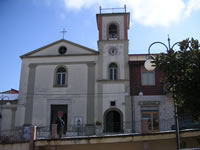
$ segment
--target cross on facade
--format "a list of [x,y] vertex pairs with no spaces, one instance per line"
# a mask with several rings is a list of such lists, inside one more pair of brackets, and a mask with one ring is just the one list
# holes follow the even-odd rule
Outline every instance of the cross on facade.
[[64,27],[63,31],[60,32],[63,34],[63,38],[64,40],[64,36],[67,31],[65,29]]

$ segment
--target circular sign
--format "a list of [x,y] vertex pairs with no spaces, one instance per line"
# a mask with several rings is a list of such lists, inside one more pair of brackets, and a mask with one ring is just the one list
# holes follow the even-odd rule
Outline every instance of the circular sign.
[[155,63],[152,63],[153,59],[150,58],[146,60],[144,64],[145,69],[149,71],[153,71],[155,68]]

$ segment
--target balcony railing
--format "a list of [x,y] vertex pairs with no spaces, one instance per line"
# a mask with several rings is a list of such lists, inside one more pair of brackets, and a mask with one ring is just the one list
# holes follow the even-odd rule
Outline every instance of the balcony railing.
[[[158,128],[152,128],[153,124],[149,124],[149,123],[147,120],[146,122],[142,121],[135,121],[132,126],[132,122],[114,123],[113,123],[107,127],[104,127],[104,125],[80,125],[82,126],[68,125],[67,127],[67,131],[63,133],[62,137],[70,137],[89,136],[105,136],[119,134],[149,134],[163,132],[169,131],[173,131],[175,130],[174,126],[175,126],[174,122],[174,118],[170,118],[172,119],[160,120],[159,119],[159,123]],[[37,139],[41,139],[52,138],[52,128],[48,127],[37,127]],[[185,127],[183,124],[179,126],[185,128],[179,128],[183,130],[186,129],[200,129],[200,124],[197,125],[197,124],[190,126],[185,125]]]
[[20,142],[24,142],[29,141],[29,137],[26,136],[30,136],[29,133],[26,133],[26,129],[22,127],[18,128],[17,128],[10,130],[1,130],[0,133],[0,144],[13,143]]
[[[67,129],[63,133],[61,138],[77,137],[94,136],[107,136],[121,134],[150,134],[162,132],[173,131],[175,130],[174,125],[174,118],[170,118],[172,119],[160,120],[159,121],[158,127],[154,128],[152,128],[153,124],[152,125],[150,121],[146,120],[137,121],[132,123],[133,122],[113,123],[112,123],[106,127],[103,126],[105,125],[79,125],[81,126],[73,125],[67,125]],[[20,127],[22,128],[18,128],[10,130],[1,130],[0,133],[0,144],[19,142],[24,142],[29,141],[31,136],[30,133],[30,127]],[[38,126],[34,129],[36,129],[36,139],[51,139],[58,138],[56,125],[52,125],[54,126]],[[181,130],[188,129],[200,129],[200,123],[196,123],[184,124],[180,123],[180,126],[179,124]]]
[[126,5],[123,6],[125,7],[117,8],[103,8],[100,6],[99,8],[100,14],[105,13],[126,13]]

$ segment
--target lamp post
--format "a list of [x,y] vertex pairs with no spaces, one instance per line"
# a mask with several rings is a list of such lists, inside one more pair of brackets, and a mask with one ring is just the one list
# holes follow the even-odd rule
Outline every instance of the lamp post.
[[[150,51],[151,47],[155,44],[159,44],[163,45],[166,49],[168,52],[170,49],[174,49],[172,48],[177,44],[181,42],[178,42],[174,43],[172,47],[170,47],[170,39],[168,35],[168,46],[162,42],[154,42],[149,46],[148,51],[148,57],[144,64],[145,69],[149,71],[153,71],[155,68],[155,64],[152,63],[153,59],[152,61],[152,55],[151,57]],[[176,130],[176,144],[177,150],[180,150],[180,142],[179,127],[178,119],[177,106],[175,99],[174,102],[174,115]]]

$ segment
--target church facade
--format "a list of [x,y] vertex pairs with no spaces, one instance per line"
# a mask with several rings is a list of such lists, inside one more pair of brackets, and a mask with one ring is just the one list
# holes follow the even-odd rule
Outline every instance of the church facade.
[[[147,55],[129,55],[129,46],[128,33],[130,21],[130,13],[123,12],[121,13],[101,13],[96,15],[97,24],[99,35],[97,51],[67,40],[63,39],[57,41],[21,56],[22,64],[18,104],[14,106],[12,117],[3,117],[3,124],[1,129],[7,129],[11,126],[13,127],[26,126],[49,127],[53,124],[55,124],[58,117],[61,116],[65,124],[63,134],[69,134],[73,127],[99,127],[101,133],[131,133],[135,132],[140,133],[146,128],[151,132],[169,130],[174,125],[173,114],[173,100],[163,93],[163,86],[160,82],[160,79],[163,75],[156,70],[152,72],[145,70],[143,66],[144,62],[147,58]],[[6,124],[6,118],[13,118],[12,125]]]
[[63,39],[55,42],[31,52],[21,56],[22,61],[22,65],[19,95],[19,104],[16,113],[16,126],[28,125],[45,126],[49,126],[55,123],[59,112],[61,115],[66,125],[64,130],[67,131],[67,125],[75,125],[79,124],[88,126],[91,125],[100,124],[104,126],[103,130],[109,132],[127,132],[124,130],[131,130],[131,125],[124,124],[124,122],[131,123],[131,99],[129,95],[130,86],[129,77],[128,53],[129,47],[128,34],[130,15],[129,13],[116,13],[112,14],[97,14],[97,23],[99,32],[98,51],[93,50],[75,43]]

